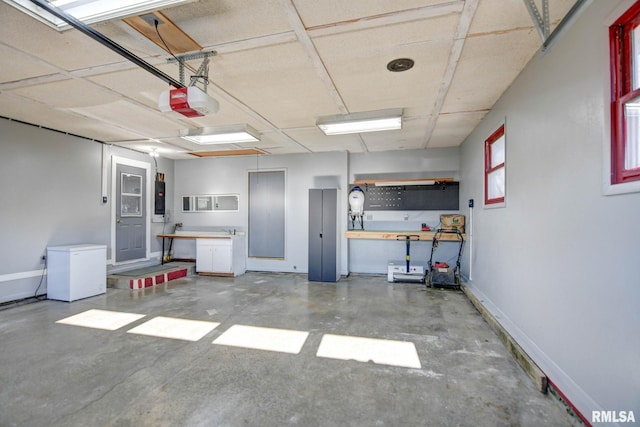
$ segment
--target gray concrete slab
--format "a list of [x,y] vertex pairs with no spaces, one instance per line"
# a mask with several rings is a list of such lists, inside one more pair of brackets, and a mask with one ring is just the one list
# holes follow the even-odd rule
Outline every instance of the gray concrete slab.
[[[555,398],[540,393],[464,295],[458,291],[431,289],[416,283],[387,283],[384,276],[352,276],[335,283],[308,283],[304,274],[248,273],[238,278],[190,277],[141,291],[108,289],[106,294],[71,303],[47,301],[0,310],[0,426],[9,426],[517,426],[570,426],[579,424]],[[316,357],[324,333],[414,342],[420,361],[421,369]],[[235,324],[309,331],[309,336],[298,355],[212,344],[214,340]],[[126,333],[130,329],[158,316],[218,322],[219,326],[197,342],[192,342]],[[93,309],[145,314],[144,318],[114,331],[59,324],[57,320]]]

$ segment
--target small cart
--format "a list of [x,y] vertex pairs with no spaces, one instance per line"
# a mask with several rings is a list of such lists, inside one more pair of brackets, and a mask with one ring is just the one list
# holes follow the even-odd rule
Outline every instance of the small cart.
[[[459,289],[461,284],[460,277],[460,261],[462,253],[464,241],[462,233],[458,229],[448,230],[440,228],[435,232],[432,242],[431,254],[428,263],[428,271],[426,279],[426,283],[427,287],[442,287]],[[451,267],[447,263],[440,261],[434,261],[434,254],[437,252],[438,246],[443,243],[459,245],[455,267]]]

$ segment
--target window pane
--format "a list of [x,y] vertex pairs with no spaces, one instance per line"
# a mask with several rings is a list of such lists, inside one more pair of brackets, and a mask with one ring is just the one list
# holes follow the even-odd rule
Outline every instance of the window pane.
[[488,198],[489,200],[494,199],[501,198],[505,196],[505,168],[501,168],[492,172],[487,175],[487,182]]
[[501,164],[505,162],[505,136],[503,135],[495,141],[490,145],[491,157],[491,166],[492,168]]
[[632,56],[631,61],[633,69],[632,71],[633,89],[638,89],[640,86],[640,27],[636,27],[631,33],[631,42],[632,50],[631,54]]
[[196,210],[201,211],[209,211],[213,210],[212,201],[212,197],[208,196],[198,196],[200,197],[196,197],[197,202],[196,206]]
[[640,97],[638,97],[625,104],[625,165],[624,170],[634,169],[640,167]]
[[136,216],[142,216],[141,205],[141,196],[121,195],[121,216],[125,217]]
[[129,174],[123,173],[121,179],[121,192],[128,194],[141,194],[142,180],[142,176],[137,175],[133,174]]

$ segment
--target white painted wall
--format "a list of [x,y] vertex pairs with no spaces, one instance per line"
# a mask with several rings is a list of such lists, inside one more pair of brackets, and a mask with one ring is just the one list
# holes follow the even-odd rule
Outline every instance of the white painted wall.
[[[638,366],[640,351],[640,253],[637,246],[640,241],[640,193],[604,196],[602,181],[609,141],[609,74],[608,29],[611,14],[623,1],[593,1],[550,50],[536,56],[463,145],[461,152],[461,203],[467,216],[466,200],[475,198],[473,260],[464,259],[463,272],[467,276],[472,265],[471,290],[480,298],[550,378],[590,421],[592,410],[634,410],[637,418],[640,413],[640,370]],[[506,125],[506,207],[488,210],[482,206],[483,142],[504,121]]]
[[[248,172],[258,170],[286,170],[286,227],[285,260],[248,258],[247,270],[307,273],[308,266],[308,189],[313,188],[339,188],[341,192],[341,236],[346,231],[348,224],[348,183],[361,174],[417,174],[421,176],[432,173],[458,178],[459,160],[459,148],[356,154],[341,152],[249,157],[219,158],[175,161],[176,187],[174,206],[179,207],[174,216],[175,222],[182,222],[185,230],[212,229],[234,229],[247,233],[248,215]],[[350,272],[373,273],[386,273],[388,262],[396,258],[405,259],[405,244],[401,242],[377,241],[349,241],[341,239],[341,274],[345,275]],[[364,222],[367,229],[419,230],[422,222],[437,225],[441,211],[378,211],[370,213],[371,219]],[[240,193],[240,213],[180,212],[182,195],[211,194],[218,193]],[[178,258],[195,258],[195,241],[175,239],[173,245],[173,257]],[[412,254],[425,264],[430,252],[430,243],[413,244]]]
[[[102,169],[102,144],[5,119],[0,120],[0,302],[10,301],[33,296],[41,282],[38,295],[46,293],[46,276],[40,257],[46,253],[46,247],[66,244],[89,243],[108,245],[110,255],[111,211],[111,200],[106,204],[100,203],[103,190]],[[110,156],[114,155],[151,163],[151,169],[155,174],[155,165],[150,156],[111,146],[107,151],[107,196],[111,194]],[[158,159],[159,171],[167,173],[167,193],[172,196],[173,161]],[[159,256],[160,244],[158,238],[151,238],[151,256]],[[151,225],[151,235],[158,234],[164,225],[155,223]]]
[[[365,179],[373,177],[402,177],[406,178],[445,177],[459,178],[459,149],[457,147],[420,150],[407,150],[387,152],[375,152],[349,155],[349,182],[353,183],[355,179]],[[358,240],[353,238],[349,243],[349,267],[351,272],[386,274],[389,261],[404,261],[406,252],[406,243],[402,241]],[[365,215],[364,228],[370,230],[419,231],[423,222],[433,228],[438,225],[440,214],[458,213],[456,211],[367,211]],[[412,264],[426,265],[431,253],[431,242],[412,242],[410,248]],[[434,260],[447,262],[451,265],[455,265],[458,246],[445,243],[434,254]]]
[[[212,212],[204,213],[176,211],[175,222],[183,222],[183,230],[194,230],[206,228],[227,229],[248,232],[248,175],[249,171],[270,170],[285,170],[285,200],[286,209],[285,218],[285,260],[247,258],[247,270],[306,273],[308,269],[308,189],[313,188],[338,188],[344,197],[347,186],[347,152],[334,152],[328,153],[220,158],[175,161],[176,179],[175,206],[180,207],[179,201],[182,195],[199,194],[236,193],[240,194],[240,211],[236,213],[224,213]],[[195,242],[175,239],[174,244],[174,257],[195,258]],[[341,274],[347,274],[347,257],[346,242],[343,238],[341,250]],[[346,231],[347,196],[342,198],[341,210],[344,214],[344,219],[340,221],[341,235]]]

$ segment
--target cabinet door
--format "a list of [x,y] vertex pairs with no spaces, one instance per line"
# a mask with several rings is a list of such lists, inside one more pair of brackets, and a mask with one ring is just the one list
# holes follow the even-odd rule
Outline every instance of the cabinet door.
[[196,260],[196,272],[213,272],[213,246],[203,242],[197,241]]
[[219,242],[212,246],[213,251],[212,256],[212,272],[227,273],[231,273],[232,259],[232,249],[231,240]]

